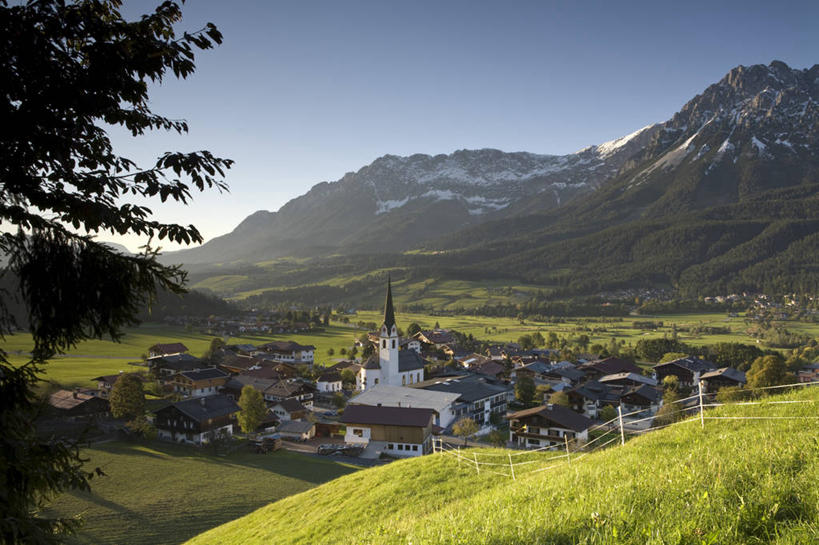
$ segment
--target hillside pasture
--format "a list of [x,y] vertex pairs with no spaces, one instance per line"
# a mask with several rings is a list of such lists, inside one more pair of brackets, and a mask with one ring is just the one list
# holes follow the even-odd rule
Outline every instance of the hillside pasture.
[[139,545],[178,544],[206,530],[247,514],[260,507],[356,470],[351,466],[282,451],[264,455],[245,449],[220,457],[211,455],[208,450],[159,442],[141,443],[114,442],[95,446],[83,451],[88,468],[100,467],[107,475],[92,479],[92,493],[70,492],[59,496],[48,509],[47,515],[72,516],[79,514],[85,522],[80,533],[70,541],[79,544],[122,544]]

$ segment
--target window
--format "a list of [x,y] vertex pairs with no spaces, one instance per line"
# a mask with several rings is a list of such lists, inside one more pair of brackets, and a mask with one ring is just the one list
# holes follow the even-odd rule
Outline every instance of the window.
[[386,348],[386,340],[382,340],[382,348]]
[[402,375],[402,386],[405,385],[406,385],[406,375]]
[[397,450],[402,451],[404,450],[404,445],[402,444],[398,444],[397,446]]
[[388,443],[387,448],[388,450],[392,450],[394,449],[394,445],[390,443]]
[[379,384],[379,379],[377,378],[374,379],[374,384],[377,384],[375,385]]
[[358,437],[363,437],[363,430],[361,429],[353,429],[353,435],[357,436]]
[[418,451],[418,446],[416,445],[412,445],[412,451]]

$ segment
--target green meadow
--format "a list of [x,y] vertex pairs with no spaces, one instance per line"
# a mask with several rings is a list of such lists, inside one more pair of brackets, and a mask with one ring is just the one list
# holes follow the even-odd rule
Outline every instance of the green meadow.
[[282,451],[264,455],[243,450],[224,456],[212,456],[209,450],[158,442],[144,444],[115,442],[97,445],[82,452],[89,460],[85,467],[103,469],[105,476],[92,478],[92,492],[69,492],[58,497],[45,514],[70,517],[79,514],[84,522],[81,532],[71,539],[71,543],[148,545],[180,543],[204,531],[247,514],[258,508],[356,470],[351,466]]
[[[708,417],[745,417],[778,416],[779,420],[706,420],[702,430],[698,417],[591,454],[570,463],[552,461],[553,453],[541,453],[542,462],[519,467],[515,479],[489,471],[500,467],[486,466],[479,472],[449,454],[437,454],[364,470],[268,505],[249,515],[205,533],[190,541],[190,545],[323,544],[418,544],[693,545],[806,544],[819,542],[819,445],[815,435],[819,388],[788,395],[791,404],[723,407],[706,412]],[[491,458],[498,450],[476,450],[481,458]]]

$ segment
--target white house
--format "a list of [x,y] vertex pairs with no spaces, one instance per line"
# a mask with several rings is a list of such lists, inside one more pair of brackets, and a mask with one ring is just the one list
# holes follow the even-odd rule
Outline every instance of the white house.
[[335,370],[324,372],[320,377],[318,377],[316,384],[319,392],[330,393],[342,391],[342,381],[340,373]]
[[397,457],[411,457],[420,456],[432,451],[432,442],[434,411],[430,409],[357,405],[348,405],[343,414],[341,420],[346,426],[345,442],[371,448],[378,452]]

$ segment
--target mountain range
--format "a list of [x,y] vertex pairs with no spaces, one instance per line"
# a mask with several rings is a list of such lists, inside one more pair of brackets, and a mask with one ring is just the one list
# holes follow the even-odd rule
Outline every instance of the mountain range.
[[[182,262],[205,275],[217,263],[221,272],[283,257],[310,258],[316,267],[309,281],[318,282],[340,271],[366,273],[367,267],[386,266],[456,275],[506,277],[553,286],[567,293],[586,293],[626,286],[663,286],[690,292],[729,289],[788,290],[816,285],[819,212],[819,65],[801,71],[776,60],[769,65],[739,66],[684,105],[671,119],[641,129],[622,138],[562,156],[492,150],[463,150],[447,155],[384,156],[335,182],[320,183],[276,212],[258,211],[247,218],[232,232],[194,249],[168,254],[166,261]],[[289,284],[285,276],[272,275],[270,282]]]

